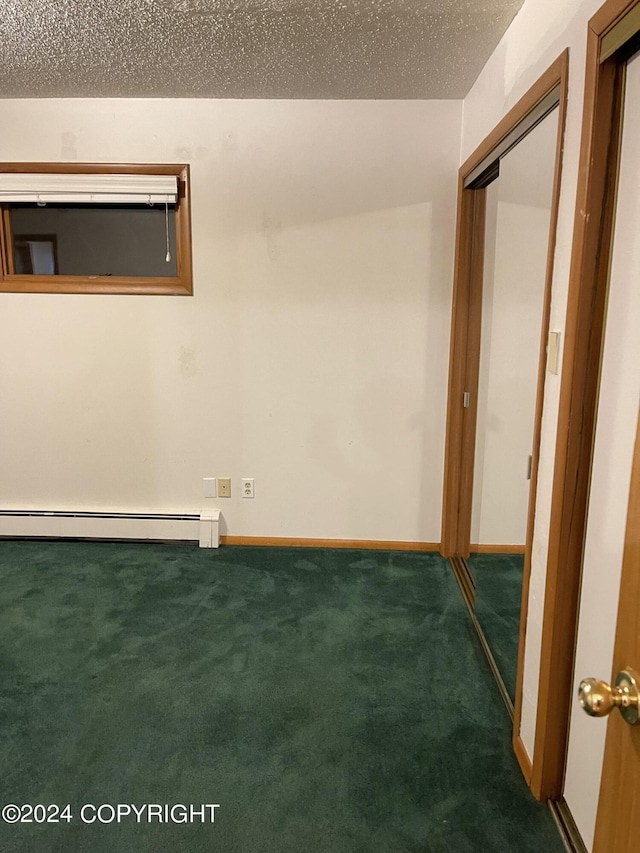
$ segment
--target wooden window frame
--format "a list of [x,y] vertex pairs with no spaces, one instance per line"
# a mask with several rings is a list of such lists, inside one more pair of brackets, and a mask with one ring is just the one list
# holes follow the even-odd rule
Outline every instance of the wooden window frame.
[[116,174],[139,175],[176,175],[178,182],[178,197],[175,207],[176,251],[176,276],[167,277],[145,276],[132,276],[18,275],[14,273],[11,229],[9,206],[0,204],[0,292],[25,293],[112,294],[188,296],[193,295],[189,166],[182,164],[162,164],[40,163],[19,163],[0,163],[0,172],[58,174]]

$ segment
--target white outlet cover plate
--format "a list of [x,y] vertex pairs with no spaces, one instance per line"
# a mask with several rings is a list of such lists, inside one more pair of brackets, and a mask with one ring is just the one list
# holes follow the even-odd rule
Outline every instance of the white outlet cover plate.
[[242,498],[252,499],[255,495],[255,491],[254,478],[242,478],[241,482],[242,494]]

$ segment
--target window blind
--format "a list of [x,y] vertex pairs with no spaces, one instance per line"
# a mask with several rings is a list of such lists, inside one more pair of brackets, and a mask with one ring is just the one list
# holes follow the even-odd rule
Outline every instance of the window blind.
[[83,204],[81,203],[120,204],[165,203],[176,204],[178,195],[177,177],[172,175],[73,174],[10,173],[0,173],[0,202],[45,203],[49,202]]

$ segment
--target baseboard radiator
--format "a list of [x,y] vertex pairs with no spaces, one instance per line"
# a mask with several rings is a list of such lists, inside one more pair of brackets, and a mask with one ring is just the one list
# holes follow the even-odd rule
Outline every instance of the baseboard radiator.
[[117,512],[103,511],[0,510],[0,537],[120,539],[147,540],[195,541],[203,548],[218,548],[220,539],[219,534],[220,511],[216,509],[207,509],[198,514]]

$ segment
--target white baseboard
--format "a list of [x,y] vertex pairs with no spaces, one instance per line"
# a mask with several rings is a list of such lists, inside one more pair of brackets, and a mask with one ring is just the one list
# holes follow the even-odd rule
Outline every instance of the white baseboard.
[[105,539],[161,540],[196,541],[204,548],[217,548],[219,544],[220,509],[207,509],[198,514],[90,511],[0,510],[0,537],[88,538]]

